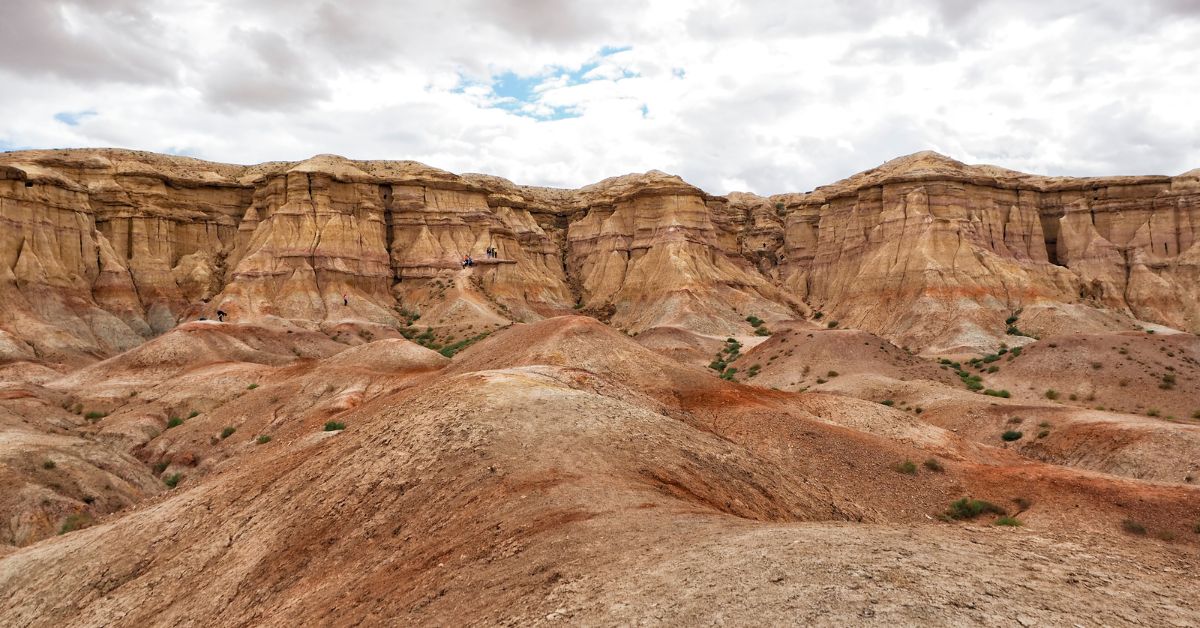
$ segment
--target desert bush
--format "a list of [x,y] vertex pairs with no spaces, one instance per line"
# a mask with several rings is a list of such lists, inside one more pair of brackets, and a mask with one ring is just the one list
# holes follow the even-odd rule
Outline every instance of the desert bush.
[[172,488],[176,487],[183,477],[182,474],[177,472],[168,476],[164,479],[164,484],[169,487]]
[[194,410],[189,413],[189,414],[187,418],[189,419],[194,418],[200,414],[200,412]]
[[1059,396],[1058,392],[1053,389],[1047,389],[1044,394],[1045,398],[1052,400],[1056,400]]
[[888,406],[893,406],[895,402],[891,399],[886,399],[879,402],[883,405]]
[[990,396],[1005,398],[1010,398],[1010,392],[1006,390],[996,390],[988,389],[984,390],[983,394]]
[[982,500],[977,500],[967,497],[963,497],[951,504],[949,510],[945,513],[948,518],[961,520],[968,519],[973,519],[983,514],[997,514],[1002,516],[1007,514],[1003,508],[992,503]]
[[336,421],[330,420],[325,423],[324,427],[324,431],[338,431],[343,430],[347,427],[344,423]]
[[252,383],[247,386],[247,390],[252,390],[256,389],[259,385],[256,383]]
[[1008,516],[1000,516],[994,523],[994,525],[1001,526],[1018,527],[1024,525],[1021,521],[1014,517]]
[[1147,530],[1145,526],[1135,520],[1126,518],[1122,521],[1121,526],[1126,533],[1142,536],[1147,535]]
[[222,440],[226,439],[230,436],[236,432],[236,428],[231,426],[226,426],[222,431],[220,437]]
[[1152,417],[1156,417],[1160,416],[1160,412],[1156,409],[1152,409],[1147,410],[1146,415]]
[[836,320],[832,320],[827,323],[827,328],[828,328],[832,329],[837,327],[839,323],[840,322]]
[[1018,440],[1024,436],[1022,432],[1013,430],[1009,430],[1002,433],[1001,437],[1003,441],[1010,442]]
[[1037,437],[1039,439],[1043,439],[1049,436],[1051,431],[1047,429],[1043,429],[1038,432]]
[[168,421],[166,427],[168,429],[182,425],[184,421],[180,417],[171,416]]
[[47,459],[42,463],[42,468],[48,470],[52,470],[56,468],[56,463],[52,460]]
[[163,460],[154,464],[152,468],[155,475],[160,475],[169,465],[169,461]]
[[1013,416],[1008,419],[1006,423],[1015,425],[1023,423],[1023,418],[1018,416]]
[[90,526],[93,520],[90,514],[86,512],[71,514],[65,519],[59,531],[59,534],[64,534]]
[[938,472],[944,471],[944,467],[938,459],[934,458],[929,458],[922,464],[925,468],[931,471]]
[[836,377],[840,374],[835,370],[831,370],[827,372],[827,377],[832,378]]
[[824,312],[818,311],[813,314],[814,321],[815,320],[819,320],[824,317]]
[[755,329],[755,336],[770,336],[771,332],[765,326],[760,326]]
[[899,473],[909,475],[917,475],[917,466],[912,460],[905,460],[905,461],[897,463],[892,466],[893,470]]
[[259,435],[256,440],[257,444],[261,445],[268,443],[272,440],[272,437],[268,435]]
[[84,416],[86,420],[92,421],[96,421],[107,416],[107,413],[100,412],[96,411],[88,411]]
[[756,316],[752,315],[745,318],[746,321],[753,327],[758,327],[762,325],[764,321]]

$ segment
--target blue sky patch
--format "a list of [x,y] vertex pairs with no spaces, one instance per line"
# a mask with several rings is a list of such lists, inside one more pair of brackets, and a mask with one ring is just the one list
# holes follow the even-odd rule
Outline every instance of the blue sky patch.
[[[581,115],[571,107],[551,106],[541,102],[543,86],[550,82],[555,86],[572,86],[599,80],[617,80],[636,77],[637,73],[622,69],[619,76],[588,76],[600,66],[602,58],[633,49],[631,46],[603,46],[594,58],[574,68],[556,65],[547,67],[537,73],[523,76],[509,71],[492,76],[489,87],[493,98],[490,106],[518,115],[546,121],[577,117]],[[482,85],[462,78],[459,85],[452,91],[460,93],[470,85]]]
[[81,121],[85,118],[97,115],[96,110],[83,110],[75,112],[59,112],[54,114],[54,119],[62,123],[73,127],[79,125]]

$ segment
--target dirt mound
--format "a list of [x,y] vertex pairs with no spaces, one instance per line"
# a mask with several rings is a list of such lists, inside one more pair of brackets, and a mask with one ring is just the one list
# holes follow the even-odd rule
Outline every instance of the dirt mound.
[[448,364],[450,360],[436,352],[404,339],[386,339],[372,342],[340,352],[324,361],[325,367],[330,369],[347,368],[354,368],[378,372],[397,372],[435,370]]
[[957,382],[957,377],[937,364],[912,354],[879,337],[864,331],[829,329],[819,330],[785,329],[775,333],[765,342],[743,353],[727,365],[737,369],[735,379],[759,386],[771,387],[783,390],[802,390],[842,376],[871,375],[903,380],[924,379],[952,384]]
[[1010,389],[1016,399],[1051,399],[1062,404],[1184,421],[1200,419],[1200,338],[1190,334],[1113,333],[1109,334],[1079,334],[1047,337],[1024,348],[1020,356],[1003,364],[998,373],[987,378],[990,387]]
[[638,333],[635,338],[637,343],[659,354],[679,362],[696,366],[705,366],[712,360],[712,356],[722,348],[725,339],[697,333],[681,327],[656,327]]

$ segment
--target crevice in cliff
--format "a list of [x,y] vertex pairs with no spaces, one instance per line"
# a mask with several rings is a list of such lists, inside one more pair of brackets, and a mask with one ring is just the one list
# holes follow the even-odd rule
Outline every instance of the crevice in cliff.
[[1059,266],[1066,266],[1059,258],[1057,244],[1061,222],[1064,212],[1060,207],[1050,211],[1039,211],[1039,218],[1041,222],[1043,239],[1048,261],[1053,264]]
[[328,308],[326,304],[326,298],[321,284],[320,271],[317,266],[317,253],[319,249],[322,237],[322,226],[319,222],[319,216],[315,199],[313,195],[312,174],[305,174],[309,201],[313,217],[313,222],[316,233],[314,242],[309,257],[309,262],[314,275],[313,279],[317,294],[320,300],[323,317],[328,317]]

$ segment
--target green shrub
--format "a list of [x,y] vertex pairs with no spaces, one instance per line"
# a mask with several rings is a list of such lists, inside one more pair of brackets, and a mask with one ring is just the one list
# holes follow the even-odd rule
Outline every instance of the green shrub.
[[1003,441],[1010,442],[1018,440],[1024,436],[1022,432],[1013,430],[1009,430],[1002,433],[1001,437]]
[[983,514],[997,514],[1002,516],[1007,514],[1004,509],[992,503],[982,500],[977,500],[967,497],[963,497],[951,504],[946,516],[952,519],[973,519]]
[[153,465],[153,470],[155,475],[159,475],[169,466],[169,462],[165,460],[161,460]]
[[827,377],[832,378],[839,376],[838,372],[834,370],[831,370],[827,372]]
[[96,421],[107,416],[107,413],[100,412],[96,411],[88,411],[84,416],[86,420],[92,421]]
[[200,412],[194,410],[189,413],[189,414],[187,418],[189,419],[194,418],[200,414]]
[[171,416],[168,421],[166,427],[168,429],[182,425],[184,421],[180,417]]
[[1052,400],[1056,400],[1059,396],[1058,392],[1053,389],[1047,389],[1044,394],[1045,398]]
[[818,311],[813,314],[814,321],[815,320],[820,320],[824,316],[823,312],[819,311]]
[[164,479],[164,484],[169,487],[172,488],[176,487],[183,477],[182,474],[177,472],[168,476]]
[[1022,352],[1022,347],[1015,347],[1010,350],[1009,355],[1010,359],[1015,358],[1020,356]]
[[765,327],[760,326],[755,329],[755,336],[770,336],[771,332]]
[[893,470],[899,473],[909,475],[917,475],[917,466],[912,460],[905,460],[905,461],[897,463],[892,466]]
[[924,467],[931,471],[938,472],[944,472],[944,467],[938,459],[934,458],[928,458],[923,464]]
[[332,420],[325,423],[324,427],[324,431],[338,431],[343,430],[347,427],[344,423]]
[[247,390],[252,390],[256,389],[259,385],[256,383],[252,383],[247,386]]
[[827,323],[827,328],[828,328],[832,329],[837,327],[839,323],[840,322],[836,320],[832,320]]
[[272,437],[268,435],[259,435],[256,440],[257,444],[261,445],[268,443],[272,440]]
[[762,325],[764,321],[756,316],[751,315],[751,316],[746,317],[746,321],[753,327],[758,327]]
[[59,534],[64,534],[90,526],[93,522],[91,515],[86,512],[80,512],[68,516],[64,521],[60,529]]
[[1023,522],[1014,517],[1008,516],[1000,516],[994,523],[994,525],[1001,526],[1005,526],[1018,527],[1023,525]]
[[890,399],[885,399],[880,402],[882,405],[889,406],[889,407],[894,405],[894,400]]
[[231,426],[226,426],[222,431],[220,437],[223,440],[234,434],[236,432],[236,428]]
[[42,463],[42,468],[48,470],[52,470],[56,468],[56,463],[52,460],[47,459]]
[[1005,321],[1006,326],[1010,326],[1017,322],[1018,318],[1016,315],[1010,315]]
[[988,389],[984,390],[983,394],[990,396],[1005,398],[1010,398],[1010,392],[1006,390],[996,390]]
[[1047,429],[1043,429],[1038,432],[1037,437],[1039,439],[1043,439],[1049,436],[1051,431]]
[[1152,417],[1156,417],[1160,416],[1160,412],[1156,409],[1152,409],[1147,410],[1146,415]]
[[1143,536],[1147,534],[1147,530],[1145,526],[1135,520],[1126,518],[1122,521],[1121,526],[1123,530],[1127,533],[1140,536]]

